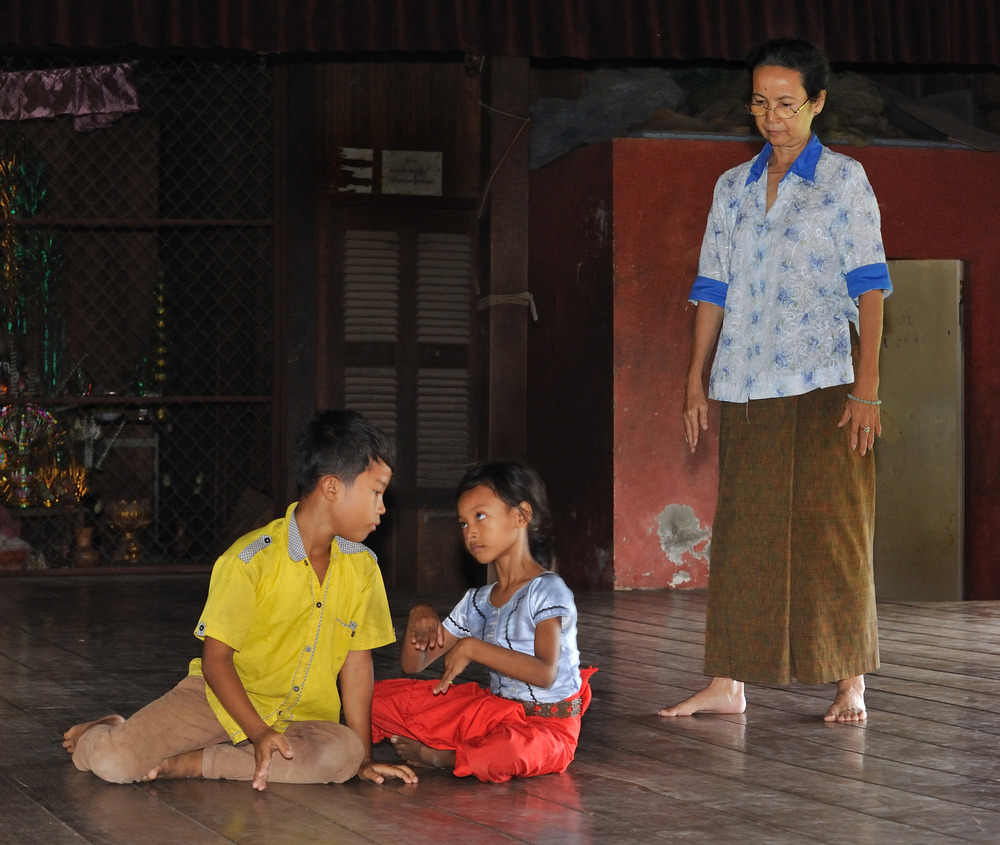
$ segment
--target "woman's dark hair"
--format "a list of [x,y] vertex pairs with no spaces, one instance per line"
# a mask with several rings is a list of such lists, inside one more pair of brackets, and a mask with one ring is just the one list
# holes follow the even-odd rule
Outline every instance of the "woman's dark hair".
[[756,68],[764,66],[774,66],[798,71],[802,78],[803,86],[809,99],[815,101],[821,91],[828,89],[831,71],[828,59],[821,49],[809,41],[798,39],[773,39],[760,44],[749,53],[746,60],[746,66],[751,77]]
[[529,549],[535,561],[547,568],[551,567],[552,557],[550,547],[550,513],[545,485],[535,470],[525,464],[505,461],[484,461],[476,464],[466,472],[456,491],[456,501],[465,492],[479,486],[487,487],[508,507],[519,509],[522,502],[529,504],[532,510],[531,520],[528,524]]
[[320,411],[307,421],[296,443],[296,480],[301,496],[312,491],[323,476],[335,476],[349,485],[373,463],[384,462],[391,470],[395,462],[395,449],[388,437],[376,426],[359,413],[345,410]]

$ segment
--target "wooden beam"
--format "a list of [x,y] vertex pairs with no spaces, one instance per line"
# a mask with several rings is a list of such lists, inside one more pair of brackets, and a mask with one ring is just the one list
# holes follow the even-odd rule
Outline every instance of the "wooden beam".
[[[530,102],[528,59],[497,56],[490,59],[485,89],[488,93],[486,112],[488,126],[489,164],[484,207],[484,220],[489,241],[488,288],[484,293],[493,296],[519,295],[528,291],[528,202],[529,142],[528,122]],[[523,304],[499,303],[486,308],[484,316],[487,331],[486,356],[487,377],[485,427],[483,445],[485,457],[523,459],[526,449],[526,405],[527,333],[532,314]]]

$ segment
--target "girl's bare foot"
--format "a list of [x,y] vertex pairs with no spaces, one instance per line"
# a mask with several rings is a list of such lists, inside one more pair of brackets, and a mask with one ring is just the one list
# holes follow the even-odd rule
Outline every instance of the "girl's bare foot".
[[852,722],[865,720],[867,716],[864,698],[865,685],[863,674],[839,681],[835,699],[824,717],[824,721]]
[[143,779],[145,781],[150,781],[162,779],[199,778],[203,776],[203,750],[199,749],[165,759],[160,764],[149,771]]
[[117,726],[124,723],[125,719],[121,715],[113,714],[98,719],[76,725],[67,730],[63,735],[63,740],[62,745],[70,754],[74,753],[77,744],[80,738],[85,733],[95,726],[102,725]]
[[456,762],[455,751],[446,749],[433,749],[412,738],[398,735],[393,735],[390,740],[398,756],[406,763],[412,766],[438,768],[454,770]]
[[687,716],[700,712],[722,714],[740,714],[745,711],[746,705],[743,683],[727,678],[714,678],[708,686],[676,705],[658,711],[658,715],[664,717]]

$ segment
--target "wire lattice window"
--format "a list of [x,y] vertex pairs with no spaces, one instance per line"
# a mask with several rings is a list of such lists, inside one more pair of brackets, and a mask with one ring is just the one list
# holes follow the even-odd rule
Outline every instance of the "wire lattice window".
[[[52,566],[127,561],[131,563],[211,562],[236,536],[270,515],[273,493],[272,462],[274,327],[274,142],[272,69],[257,61],[216,61],[187,57],[112,59],[126,63],[139,105],[104,128],[76,132],[72,114],[29,120],[0,120],[0,258],[0,494],[5,502],[3,534],[18,534]],[[0,75],[82,67],[63,57],[9,57]],[[91,528],[98,557],[80,554],[73,545],[77,527]],[[129,522],[145,523],[128,549]]]

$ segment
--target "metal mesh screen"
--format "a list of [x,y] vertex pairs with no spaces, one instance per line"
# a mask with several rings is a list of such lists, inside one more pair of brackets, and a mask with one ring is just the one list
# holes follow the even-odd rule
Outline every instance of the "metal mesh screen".
[[[103,128],[79,132],[74,115],[0,121],[0,234],[3,238],[0,309],[0,489],[4,503],[2,534],[19,537],[32,548],[23,565],[46,566],[139,563],[210,562],[235,536],[269,516],[272,498],[274,154],[271,68],[257,61],[103,57],[102,62],[125,63],[140,106]],[[4,74],[70,73],[93,66],[60,57],[7,57]]]

